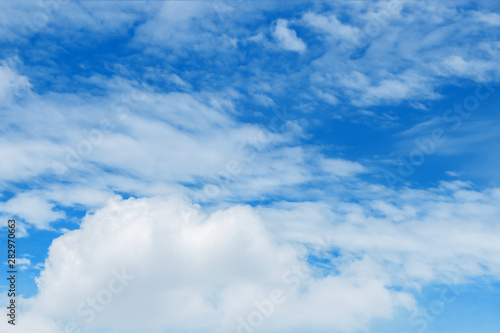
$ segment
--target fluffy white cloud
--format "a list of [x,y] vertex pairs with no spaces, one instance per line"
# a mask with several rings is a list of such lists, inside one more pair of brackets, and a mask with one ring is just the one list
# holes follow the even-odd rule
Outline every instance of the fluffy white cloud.
[[[163,327],[179,328],[190,322],[187,326],[211,328],[223,324],[229,325],[236,311],[242,311],[256,295],[263,293],[267,287],[279,280],[282,272],[296,262],[296,253],[291,249],[274,243],[263,227],[257,216],[248,208],[236,207],[205,216],[198,210],[178,200],[151,199],[113,201],[105,208],[86,218],[79,230],[67,233],[54,242],[49,251],[49,258],[38,281],[40,291],[36,303],[53,316],[59,315],[83,323],[87,316],[78,317],[77,310],[78,304],[99,291],[112,276],[113,269],[119,272],[123,269],[135,278],[108,310],[93,323],[118,327],[134,327],[139,330]],[[137,316],[128,316],[129,320],[124,320],[123,311],[133,311]],[[137,307],[138,302],[144,306]]]
[[51,203],[45,198],[35,193],[26,192],[19,194],[5,202],[0,202],[0,211],[2,211],[2,215],[13,216],[19,216],[22,221],[36,226],[37,227],[42,229],[49,228],[49,222],[50,222],[66,217],[63,211],[54,211],[55,204]]
[[[79,229],[68,232],[53,242],[45,266],[38,280],[39,294],[28,302],[26,313],[37,317],[43,327],[67,327],[72,324],[94,333],[110,327],[135,331],[190,330],[218,331],[224,330],[244,332],[254,313],[262,306],[272,314],[263,316],[258,329],[269,332],[307,328],[312,331],[356,332],[365,329],[373,318],[392,318],[399,309],[413,309],[415,302],[408,292],[430,283],[463,283],[478,276],[498,278],[500,274],[498,228],[500,190],[473,191],[470,183],[455,181],[434,189],[393,191],[380,186],[362,186],[354,201],[330,197],[326,202],[283,202],[261,207],[235,206],[223,210],[203,209],[178,198],[113,199],[103,208],[85,218]],[[309,253],[328,261],[326,268],[306,264]],[[284,300],[269,310],[269,301],[274,290],[279,290]],[[361,171],[355,164],[342,161],[341,165]],[[393,286],[403,288],[401,292],[394,291]]]
[[[407,189],[396,193],[384,188],[366,187],[363,195],[370,199],[357,198],[358,203],[341,201],[335,203],[276,203],[269,207],[252,208],[240,206],[207,212],[179,198],[113,199],[103,208],[85,218],[80,229],[66,233],[53,242],[45,266],[38,280],[39,293],[29,309],[63,324],[74,321],[80,326],[99,333],[99,327],[129,328],[135,331],[168,329],[174,331],[183,329],[212,331],[244,329],[250,315],[270,298],[273,291],[278,289],[286,300],[275,305],[271,315],[259,326],[265,333],[307,327],[313,331],[329,330],[346,332],[363,330],[373,318],[390,318],[401,308],[411,309],[415,303],[407,292],[396,292],[390,287],[399,286],[408,292],[429,283],[462,283],[479,276],[500,277],[499,247],[496,241],[500,232],[496,222],[500,215],[498,207],[499,190],[473,191],[467,183],[456,181],[428,191]],[[306,264],[308,253],[329,260],[328,276],[318,271],[319,267]],[[124,278],[126,286],[116,293],[106,292],[119,285],[117,276]],[[91,310],[95,300],[98,310]],[[113,300],[108,303],[109,294]]]
[[279,43],[281,47],[286,50],[299,52],[304,52],[307,48],[305,43],[301,39],[297,37],[295,30],[288,28],[288,21],[283,19],[279,19],[276,24],[273,34]]
[[[256,310],[255,302],[265,303],[276,288],[283,293],[284,301],[278,304],[262,325],[264,331],[305,327],[346,331],[361,328],[374,318],[390,316],[397,307],[411,305],[413,300],[405,294],[388,290],[385,286],[390,283],[390,278],[377,263],[368,258],[346,263],[341,275],[324,278],[316,276],[304,261],[304,247],[281,242],[281,236],[269,232],[266,225],[272,221],[264,221],[249,207],[237,206],[207,214],[180,199],[146,199],[111,200],[106,207],[85,218],[79,230],[69,232],[55,240],[51,246],[45,268],[37,281],[39,293],[30,308],[58,321],[74,321],[80,326],[98,332],[98,327],[111,327],[135,331],[194,330],[214,331],[224,330],[235,331],[241,323],[238,318],[245,320]],[[113,295],[113,301],[107,304],[106,289],[116,289],[120,283],[113,280],[120,275],[126,279],[125,287]],[[92,311],[92,298],[97,299],[98,311]]]
[[[15,326],[7,323],[7,320],[3,320],[0,324],[0,329],[2,329],[2,332],[9,333],[16,333],[14,332],[23,333],[35,332],[46,333],[68,333],[72,330],[65,330],[62,326],[57,324],[55,321],[40,313],[35,312],[28,310],[22,313],[22,319],[17,318]],[[2,304],[6,304],[9,300],[6,298],[2,300]]]

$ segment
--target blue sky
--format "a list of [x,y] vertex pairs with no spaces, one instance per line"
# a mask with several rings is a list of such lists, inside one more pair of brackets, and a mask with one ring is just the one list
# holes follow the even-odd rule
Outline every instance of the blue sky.
[[[82,332],[470,332],[495,332],[499,325],[500,229],[500,179],[498,175],[500,136],[500,22],[499,5],[488,1],[413,2],[409,1],[293,1],[289,2],[205,1],[47,1],[0,2],[0,187],[0,227],[5,241],[7,218],[17,219],[20,304],[19,332],[70,332],[72,324]],[[255,304],[268,304],[277,289],[287,300],[274,306],[269,316]],[[112,291],[117,272],[126,272],[134,278],[119,292]],[[433,316],[422,319],[428,306],[443,306]],[[0,282],[1,302],[7,302],[5,282]],[[441,298],[452,290],[455,297],[448,303]],[[95,296],[99,311],[87,303]],[[13,329],[2,322],[2,331]]]

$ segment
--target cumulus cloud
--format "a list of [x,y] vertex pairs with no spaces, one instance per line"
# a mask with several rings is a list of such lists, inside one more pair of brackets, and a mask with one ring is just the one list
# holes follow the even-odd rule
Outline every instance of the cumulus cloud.
[[[51,246],[45,267],[37,281],[39,292],[29,308],[62,325],[72,322],[95,331],[104,327],[127,328],[138,332],[147,329],[153,331],[186,329],[211,331],[239,329],[258,305],[269,299],[273,291],[280,290],[285,300],[277,305],[262,325],[262,331],[269,332],[307,327],[312,331],[328,329],[345,332],[363,330],[373,318],[390,318],[401,309],[411,309],[416,305],[410,291],[429,283],[462,283],[479,276],[499,277],[499,248],[495,241],[500,232],[495,222],[500,215],[497,205],[499,189],[476,192],[466,183],[458,181],[425,191],[407,189],[398,193],[382,188],[367,188],[370,200],[358,199],[358,203],[341,201],[337,203],[276,203],[268,207],[235,206],[221,210],[202,209],[178,197],[123,200],[115,197],[103,208],[85,218],[80,229],[69,232],[55,240]],[[305,261],[311,254],[328,261],[330,267],[326,275]],[[125,277],[126,283],[120,292],[104,296],[117,276]],[[384,200],[372,199],[376,191]],[[93,310],[92,302],[97,302],[98,310]],[[394,286],[403,289],[396,293]]]
[[[4,332],[12,332],[27,333],[31,332],[50,333],[65,333],[69,332],[59,325],[52,319],[40,313],[29,310],[25,311],[27,312],[23,312],[23,321],[17,321],[15,327],[7,323],[7,320],[0,322],[0,328]],[[2,303],[7,305],[8,299],[2,299]]]
[[305,43],[297,36],[295,30],[289,28],[288,25],[289,25],[288,21],[283,19],[279,19],[276,24],[273,34],[277,41],[279,42],[280,46],[286,50],[298,52],[300,53],[305,51],[307,47]]
[[[123,201],[113,201],[94,215],[86,218],[80,229],[66,234],[54,242],[49,251],[49,258],[38,281],[40,291],[36,302],[53,316],[64,314],[65,318],[83,322],[86,316],[79,317],[76,310],[79,302],[85,301],[87,295],[96,294],[109,278],[112,268],[120,272],[124,270],[136,278],[105,315],[98,318],[96,323],[118,327],[134,327],[138,330],[161,328],[180,328],[188,322],[198,328],[224,324],[251,303],[252,298],[266,291],[268,287],[280,279],[281,274],[295,263],[297,254],[292,249],[276,244],[266,232],[257,216],[249,208],[236,207],[206,216],[198,209],[179,200],[150,199],[132,200]],[[123,311],[136,311],[137,316],[131,316],[124,322]],[[139,309],[134,306],[138,302],[145,305]]]
[[[93,215],[86,217],[79,230],[69,232],[55,240],[51,246],[45,268],[37,281],[39,292],[31,307],[63,322],[73,321],[85,328],[112,327],[137,331],[192,330],[217,331],[222,330],[236,331],[240,322],[255,310],[255,302],[264,302],[275,289],[282,292],[284,298],[263,326],[264,331],[304,327],[337,329],[343,331],[361,328],[374,318],[390,316],[397,307],[408,307],[413,303],[409,295],[384,288],[391,280],[372,259],[365,258],[346,265],[346,269],[339,275],[324,278],[315,276],[304,260],[304,247],[283,243],[280,236],[270,232],[261,217],[251,207],[237,206],[208,213],[178,198],[113,200]],[[104,299],[102,291],[118,273],[130,278],[124,290],[114,295],[114,301],[104,305],[91,316],[89,298]],[[311,310],[319,304],[321,311]]]

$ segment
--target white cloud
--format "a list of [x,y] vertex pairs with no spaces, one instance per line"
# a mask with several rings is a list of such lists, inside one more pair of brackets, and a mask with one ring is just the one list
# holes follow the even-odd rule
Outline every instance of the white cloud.
[[460,175],[459,173],[452,171],[447,171],[445,172],[448,176],[453,177],[459,177]]
[[475,18],[479,21],[487,24],[493,26],[500,26],[500,16],[498,13],[490,12],[475,12]]
[[45,197],[28,192],[19,194],[5,202],[0,202],[0,210],[3,214],[12,216],[17,215],[24,222],[35,225],[36,227],[44,229],[49,227],[49,222],[66,217],[63,211],[54,211],[55,204],[50,203]]
[[[281,289],[288,300],[279,306],[263,328],[264,332],[309,326],[315,329],[329,328],[346,331],[364,327],[372,318],[389,317],[398,306],[409,307],[413,301],[404,294],[385,289],[389,280],[376,262],[367,258],[348,264],[342,274],[325,278],[314,277],[305,270],[297,275],[290,274],[294,266],[299,265],[304,252],[301,246],[292,246],[282,242],[279,236],[268,232],[266,225],[272,221],[264,221],[249,207],[233,207],[223,211],[215,211],[209,215],[179,199],[131,199],[124,201],[110,201],[106,207],[86,217],[80,229],[69,232],[55,240],[51,246],[45,267],[38,280],[39,293],[32,308],[50,317],[76,321],[79,325],[93,329],[106,326],[138,332],[160,330],[202,329],[206,331],[236,330],[239,316],[246,318],[254,309],[254,302],[266,299],[273,289]],[[123,272],[132,277],[125,289],[90,323],[84,323],[88,315],[78,316],[78,306],[107,286],[115,271]]]
[[0,103],[7,104],[15,96],[28,91],[32,87],[27,77],[19,74],[14,70],[4,63],[0,64]]
[[[15,326],[7,323],[7,319],[0,322],[0,328],[2,332],[9,333],[28,333],[32,332],[49,333],[66,333],[69,331],[66,331],[57,324],[54,320],[47,317],[40,313],[28,310],[28,311],[23,312],[21,321],[19,315],[19,311]],[[6,304],[10,299],[5,298],[1,304]]]
[[[303,15],[301,22],[316,32],[323,41],[324,54],[311,63],[312,73],[310,77],[316,89],[343,95],[356,105],[363,106],[408,102],[412,103],[440,98],[437,87],[456,83],[455,78],[465,78],[480,82],[497,82],[500,76],[498,61],[498,43],[494,38],[484,37],[484,31],[489,31],[493,37],[497,17],[491,12],[462,11],[449,3],[434,3],[429,7],[417,3],[385,1],[369,3],[362,7],[354,3],[340,4],[325,12],[309,12]],[[341,22],[337,17],[346,17],[346,12],[349,19]]]
[[31,260],[28,258],[16,258],[16,265],[31,265]]
[[347,24],[343,24],[337,19],[335,15],[325,16],[310,12],[304,15],[303,18],[304,22],[312,27],[321,31],[327,33],[336,39],[343,40],[351,43],[355,41],[357,37],[360,32],[358,28],[351,26]]
[[500,247],[494,239],[498,238],[500,231],[497,221],[500,216],[500,210],[495,202],[499,199],[500,191],[497,187],[478,192],[472,188],[472,184],[461,181],[441,182],[440,187],[423,190],[404,189],[396,192],[380,186],[360,186],[359,191],[350,191],[350,195],[358,193],[352,203],[339,198],[328,198],[328,203],[276,203],[274,207],[259,207],[264,220],[273,220],[272,229],[290,242],[304,242],[323,249],[333,248],[345,255],[350,253],[354,255],[364,253],[384,267],[384,272],[390,275],[392,283],[400,283],[407,286],[413,284],[446,283],[447,279],[455,278],[462,282],[478,276],[488,276],[493,279],[498,279],[500,275],[498,254]]
[[367,169],[360,164],[356,162],[349,161],[340,159],[323,159],[321,162],[321,166],[323,170],[333,175],[341,177],[348,177],[353,176],[357,174],[367,172]]
[[[315,147],[303,148],[296,145],[297,138],[305,138],[306,121],[275,118],[282,131],[274,132],[263,127],[238,122],[236,116],[245,110],[235,108],[239,96],[230,92],[212,93],[152,92],[148,87],[134,88],[138,84],[118,77],[105,81],[95,78],[108,92],[105,96],[90,96],[84,99],[74,94],[55,93],[46,95],[30,94],[23,106],[11,105],[5,114],[5,120],[0,126],[7,133],[0,145],[5,157],[0,163],[1,177],[5,187],[12,187],[11,182],[28,181],[39,176],[44,185],[44,191],[26,191],[26,195],[33,199],[38,197],[39,216],[31,215],[27,222],[45,228],[50,221],[61,217],[60,213],[50,213],[55,205],[66,207],[82,205],[91,211],[99,207],[116,192],[145,196],[184,192],[202,202],[261,198],[289,192],[290,188],[316,180],[320,177],[332,180],[321,168]],[[217,193],[214,197],[201,185],[218,186]],[[272,103],[262,94],[255,94],[261,97],[262,103]],[[41,210],[41,201],[47,209]],[[103,122],[110,125],[102,128]]]
[[0,139],[0,151],[4,157],[0,162],[0,181],[17,181],[30,178],[52,170],[52,162],[55,160],[64,160],[64,153],[63,148],[45,139],[35,141],[23,139],[13,140],[7,136],[3,139]]
[[[64,321],[74,321],[97,332],[99,327],[129,328],[133,331],[199,329],[207,331],[236,330],[239,317],[246,318],[255,308],[254,301],[263,302],[275,288],[283,291],[287,301],[278,306],[262,327],[264,333],[308,327],[312,331],[334,330],[348,332],[364,330],[373,318],[392,318],[399,309],[415,307],[415,302],[408,292],[430,283],[449,283],[451,278],[460,283],[479,276],[498,278],[500,248],[495,240],[500,233],[496,222],[500,215],[497,204],[500,190],[494,189],[478,192],[470,189],[470,185],[457,181],[436,189],[391,191],[387,189],[365,186],[355,203],[342,200],[328,202],[275,203],[270,207],[253,208],[237,206],[208,213],[179,199],[163,198],[113,200],[94,214],[86,217],[80,229],[66,233],[53,242],[45,266],[38,280],[39,292],[30,309]],[[80,316],[77,311],[79,304],[98,294],[114,275],[113,270],[135,277],[89,324],[84,322],[89,314]],[[307,250],[329,260],[337,272],[325,277],[316,273],[317,267],[310,266],[294,279],[283,280],[283,275],[306,258]],[[405,292],[395,292],[390,286],[401,286]]]
[[401,74],[393,78],[382,79],[376,86],[367,86],[365,92],[361,92],[361,87],[358,87],[357,92],[362,96],[360,102],[354,104],[369,105],[387,101],[395,102],[404,100],[421,99],[436,99],[442,97],[431,89],[430,88],[431,84],[428,78],[423,77],[415,73],[408,71]]
[[299,52],[300,53],[304,52],[307,48],[305,43],[301,39],[297,37],[295,30],[288,28],[288,21],[284,19],[279,19],[276,24],[273,35],[277,40],[282,48],[286,50]]

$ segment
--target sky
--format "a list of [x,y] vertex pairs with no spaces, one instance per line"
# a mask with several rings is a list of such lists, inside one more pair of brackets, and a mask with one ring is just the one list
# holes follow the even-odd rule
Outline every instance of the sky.
[[3,251],[0,301],[4,314],[8,303],[7,220],[16,219],[17,315],[15,328],[3,315],[0,331],[22,333],[165,333],[306,333],[415,333],[494,333],[500,325],[500,46],[500,3],[489,1],[226,1],[123,1],[24,0],[0,2],[0,239]]

